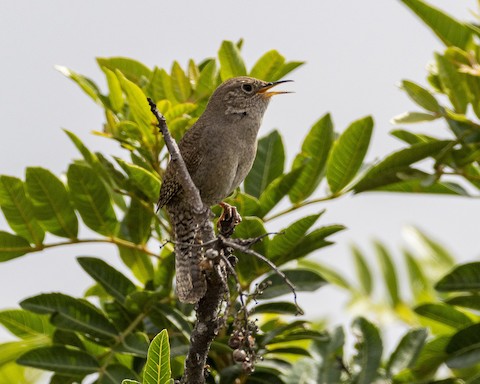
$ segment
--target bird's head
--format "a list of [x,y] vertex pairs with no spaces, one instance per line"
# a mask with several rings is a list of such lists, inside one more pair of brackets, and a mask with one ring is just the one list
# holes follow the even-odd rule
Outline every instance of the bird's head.
[[286,91],[272,91],[271,89],[279,84],[291,81],[292,80],[283,80],[272,82],[268,82],[250,77],[242,76],[233,78],[227,80],[218,87],[213,94],[206,109],[213,107],[217,112],[221,110],[223,114],[237,118],[249,117],[256,119],[261,119],[267,107],[271,97],[278,94],[291,93]]

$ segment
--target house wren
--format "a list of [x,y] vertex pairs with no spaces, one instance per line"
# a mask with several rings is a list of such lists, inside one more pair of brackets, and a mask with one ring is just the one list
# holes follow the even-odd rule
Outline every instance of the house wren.
[[[246,177],[252,166],[255,158],[257,145],[257,136],[264,113],[269,103],[271,96],[288,92],[269,91],[273,86],[290,80],[268,82],[248,77],[236,77],[223,82],[213,93],[204,112],[197,121],[186,133],[179,143],[179,149],[192,179],[199,191],[203,204],[208,207],[218,204],[235,190]],[[201,258],[198,251],[193,249],[196,229],[193,223],[193,214],[177,177],[175,167],[169,162],[164,176],[158,204],[159,208],[165,205],[173,224],[175,236],[176,282],[176,292],[181,302],[196,303],[206,293],[206,280],[200,265]]]

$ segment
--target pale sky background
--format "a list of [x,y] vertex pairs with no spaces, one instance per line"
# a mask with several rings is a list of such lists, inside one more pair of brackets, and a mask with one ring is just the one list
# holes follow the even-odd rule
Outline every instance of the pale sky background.
[[[79,155],[60,128],[72,130],[93,150],[122,154],[115,144],[90,134],[90,130],[100,130],[103,119],[102,109],[96,105],[72,82],[53,69],[54,64],[64,65],[97,81],[105,89],[104,77],[93,58],[100,56],[121,56],[132,57],[152,67],[156,65],[169,67],[174,59],[185,65],[190,57],[198,60],[215,55],[222,40],[245,38],[243,54],[249,68],[266,50],[277,49],[289,60],[304,60],[308,63],[288,76],[296,82],[288,85],[296,94],[274,99],[265,116],[261,136],[277,127],[285,138],[290,162],[311,125],[326,112],[331,112],[338,131],[343,130],[349,122],[369,114],[376,120],[374,139],[367,158],[372,162],[402,145],[387,134],[394,127],[388,122],[392,117],[415,107],[397,86],[400,80],[407,78],[425,85],[425,66],[442,46],[431,32],[405,7],[397,0],[280,1],[276,0],[220,1],[160,1],[90,0],[10,1],[0,0],[0,111],[1,121],[0,152],[0,173],[22,177],[26,166],[44,166],[58,175],[65,171],[68,162]],[[313,210],[328,209],[319,225],[341,223],[350,228],[332,238],[338,243],[321,251],[318,258],[350,275],[353,269],[347,245],[353,241],[369,252],[372,262],[371,239],[378,238],[397,251],[402,243],[402,227],[408,224],[417,225],[442,242],[463,262],[478,257],[478,223],[472,216],[478,209],[478,201],[459,197],[422,196],[374,193],[344,198],[308,209]],[[113,246],[84,245],[56,249],[33,254],[0,264],[0,309],[15,307],[23,298],[42,292],[60,291],[80,297],[92,281],[77,264],[74,256],[85,255],[100,257],[123,270]],[[314,295],[300,295],[300,302],[311,317],[328,315],[339,322],[345,297],[332,288],[323,288]],[[430,2],[458,17],[473,19],[467,8],[477,9],[474,0],[431,0]],[[436,123],[421,129],[436,136],[442,123]],[[0,229],[9,230],[1,216]],[[0,340],[9,336],[0,331]]]

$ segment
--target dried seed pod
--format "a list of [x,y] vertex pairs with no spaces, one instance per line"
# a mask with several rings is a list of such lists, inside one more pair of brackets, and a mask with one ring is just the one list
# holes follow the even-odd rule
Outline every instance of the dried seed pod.
[[228,343],[228,344],[231,348],[236,349],[240,347],[241,345],[241,341],[239,337],[235,335],[232,335],[229,340]]
[[254,364],[252,362],[248,361],[244,361],[242,364],[242,369],[245,373],[250,374],[254,372]]
[[235,362],[244,362],[248,359],[247,357],[247,353],[242,349],[235,349],[233,352],[233,358]]

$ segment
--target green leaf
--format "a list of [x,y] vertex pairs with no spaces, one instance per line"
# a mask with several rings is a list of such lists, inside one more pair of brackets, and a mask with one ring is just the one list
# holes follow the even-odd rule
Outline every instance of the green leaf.
[[144,379],[143,384],[169,384],[171,375],[170,362],[170,349],[167,331],[163,329],[152,341],[148,352],[148,356],[143,377]]
[[131,241],[138,245],[146,244],[150,238],[152,221],[154,218],[154,213],[151,207],[146,206],[137,199],[133,198],[121,223],[119,234],[119,236],[123,239]]
[[[303,291],[314,292],[328,282],[318,273],[310,269],[300,268],[288,270],[281,270],[293,284],[297,292]],[[290,288],[286,284],[283,278],[276,273],[272,272],[257,285],[267,287],[257,299],[269,299],[284,295],[292,292]]]
[[33,207],[32,203],[26,194],[24,184],[20,179],[13,177],[4,175],[0,175],[0,205],[6,220],[11,228],[19,235],[35,245],[41,245],[43,241],[45,233],[35,218],[33,211]]
[[78,221],[70,201],[65,185],[53,174],[49,170],[38,167],[28,167],[26,171],[26,183],[27,189],[33,204],[33,210],[38,221],[45,230],[57,236],[76,239],[78,231]]
[[411,289],[414,296],[415,302],[421,302],[426,300],[424,299],[433,299],[430,292],[431,290],[429,281],[425,275],[421,265],[409,251],[405,250],[403,252],[405,258],[410,284]]
[[117,384],[121,382],[126,382],[122,379],[128,378],[125,380],[131,380],[130,382],[136,383],[134,379],[138,377],[135,372],[123,365],[119,364],[109,364],[106,368],[100,375],[97,384]]
[[247,74],[245,65],[241,56],[239,48],[231,41],[223,41],[220,48],[218,53],[218,57],[220,62],[220,73],[222,81],[224,81],[230,78],[238,76],[243,76]]
[[325,239],[329,236],[341,230],[345,229],[345,227],[341,225],[330,225],[332,226],[327,226],[316,229],[305,235],[291,252],[285,260],[285,262],[289,260],[297,260],[302,257],[321,248],[328,246],[333,244],[333,242]]
[[152,261],[149,255],[139,250],[125,247],[119,245],[118,247],[122,261],[133,273],[138,280],[144,284],[153,279],[154,274],[154,270],[153,266]]
[[0,382],[3,383],[28,384],[33,384],[38,383],[41,378],[42,373],[39,371],[33,370],[19,365],[13,362],[11,362],[0,366]]
[[306,356],[310,357],[311,356],[309,352],[305,349],[300,347],[282,347],[278,348],[274,348],[270,349],[265,352],[265,355],[278,354],[288,354],[295,355]]
[[129,80],[140,86],[142,86],[147,80],[151,79],[153,74],[151,70],[143,64],[135,60],[128,58],[122,57],[100,58],[95,59],[101,68],[106,68],[114,72],[118,70],[122,72],[128,80]]
[[108,318],[98,309],[87,301],[73,298],[73,297],[59,293],[52,293],[48,294],[42,294],[25,299],[20,304],[21,308],[40,314],[52,314],[51,323],[61,329],[76,331],[85,333],[99,340],[114,340],[118,335],[117,330]]
[[240,192],[235,194],[233,198],[227,198],[226,202],[230,204],[235,206],[242,217],[249,216],[257,216],[260,210],[260,207],[258,199],[248,194]]
[[191,58],[188,62],[188,70],[186,71],[188,76],[189,81],[194,84],[196,84],[198,81],[200,74],[200,69],[192,59]]
[[141,384],[140,382],[135,380],[126,379],[122,381],[122,384]]
[[328,159],[326,174],[328,183],[333,194],[337,194],[354,178],[361,166],[369,145],[373,129],[373,119],[369,116],[352,123],[341,135],[334,143]]
[[155,140],[155,136],[154,133],[156,129],[153,124],[153,117],[146,96],[140,87],[126,78],[123,74],[117,70],[116,74],[126,95],[130,110],[134,120],[138,125],[141,131],[144,143],[153,144]]
[[274,130],[269,134],[259,140],[257,150],[256,157],[251,170],[245,180],[244,185],[245,192],[253,196],[258,198],[271,182],[283,174],[285,158],[285,153],[282,139],[278,131]]
[[43,335],[39,336],[25,338],[18,341],[8,342],[0,344],[0,369],[6,364],[14,362],[19,357],[26,352],[39,347],[51,345],[51,338]]
[[183,117],[186,115],[190,114],[195,111],[198,107],[197,104],[187,102],[185,103],[177,104],[170,107],[165,113],[165,117],[170,123],[174,121],[175,119]]
[[[286,341],[287,337],[293,334],[298,334],[306,331],[305,326],[306,321],[299,320],[295,320],[288,323],[284,323],[277,318],[271,321],[267,328],[265,324],[261,326],[265,334],[262,341],[262,345],[266,346],[268,345]],[[320,334],[317,332],[315,333],[318,335]],[[325,337],[321,338],[325,340]]]
[[104,171],[96,155],[90,151],[76,135],[68,130],[63,130],[68,136],[78,150],[82,155],[87,164],[88,164],[96,171],[100,174]]
[[311,269],[319,272],[326,280],[328,282],[344,289],[348,290],[352,290],[351,284],[341,275],[334,270],[322,264],[303,259],[300,261],[299,266],[307,267]]
[[12,310],[6,310],[0,311],[0,323],[14,335],[23,339],[43,335],[52,335],[54,329],[49,322],[47,317],[39,315],[19,309],[14,309]]
[[55,68],[58,71],[68,78],[69,78],[79,85],[82,90],[96,103],[102,105],[102,102],[100,97],[100,93],[97,87],[93,81],[75,72],[64,66],[56,65]]
[[311,348],[314,359],[317,361],[321,358],[322,364],[317,369],[316,379],[318,383],[326,384],[329,383],[336,383],[340,382],[343,369],[339,363],[339,359],[342,359],[343,355],[343,349],[345,342],[345,335],[342,327],[338,326],[331,331],[327,336],[326,340],[316,340],[311,343]]
[[440,115],[433,115],[429,113],[415,112],[406,112],[398,115],[391,119],[391,123],[396,125],[401,124],[412,124],[421,122],[432,121],[440,118]]
[[[253,256],[249,255],[238,254],[239,257],[239,261],[236,267],[238,272],[240,281],[246,284],[250,284],[253,276],[259,276],[269,270],[269,267],[262,261]],[[265,235],[267,232],[264,226],[263,221],[256,217],[243,217],[243,221],[236,227],[234,237],[247,239],[250,238],[254,238]],[[268,256],[267,250],[270,242],[267,236],[262,241],[254,245],[252,249],[265,256]]]
[[293,62],[288,62],[283,64],[281,68],[273,75],[274,80],[278,80],[282,78],[300,66],[304,64],[305,64],[305,62],[297,61],[291,61]]
[[158,303],[158,299],[154,306],[150,310],[150,317],[157,326],[161,321],[165,326],[167,328],[171,328],[172,326],[177,329],[181,333],[185,340],[189,340],[191,333],[192,329],[191,324],[184,314],[175,308],[169,305]]
[[386,368],[389,376],[395,375],[401,371],[414,365],[425,344],[428,334],[427,330],[424,328],[409,330],[405,336],[404,335],[395,350],[391,355]]
[[171,72],[171,75],[173,90],[177,100],[181,102],[186,102],[189,98],[191,94],[192,90],[191,86],[190,81],[178,62],[174,61]]
[[295,222],[275,236],[269,243],[268,254],[269,259],[278,266],[283,264],[284,260],[289,259],[289,254],[294,251],[297,246],[303,239],[310,227],[314,225],[323,212],[313,215],[307,216]]
[[355,347],[357,353],[354,357],[352,371],[354,372],[353,377],[353,382],[357,384],[372,384],[377,375],[377,370],[381,362],[383,348],[382,341],[380,337],[379,331],[372,323],[361,317],[355,319],[352,325],[352,331],[357,340]]
[[440,336],[430,341],[424,346],[411,370],[408,374],[413,376],[407,382],[412,382],[425,381],[420,379],[430,378],[437,370],[440,365],[444,362],[447,356],[445,352],[446,345],[447,345],[451,336]]
[[2,231],[0,231],[0,262],[4,262],[23,255],[27,253],[36,250],[31,247],[28,241],[22,237],[18,236]]
[[104,185],[92,168],[77,164],[71,164],[67,170],[68,184],[71,197],[85,224],[94,231],[106,236],[112,236],[116,231],[117,221],[110,197]]
[[286,174],[280,176],[276,179],[272,181],[262,193],[259,199],[259,210],[256,216],[263,217],[269,212],[287,195],[294,184],[295,184],[303,169],[303,167],[297,168]]
[[124,303],[127,296],[136,289],[135,285],[126,277],[121,273],[102,260],[97,258],[89,257],[78,257],[77,260],[83,269],[108,292],[112,296],[121,303]]
[[410,241],[414,241],[417,248],[423,252],[427,257],[433,259],[436,263],[440,265],[444,268],[449,268],[455,265],[455,260],[454,256],[450,254],[448,250],[437,241],[434,240],[430,237],[424,232],[417,228],[409,225],[406,229]]
[[361,289],[363,294],[369,296],[372,292],[373,288],[373,284],[372,275],[369,267],[366,261],[364,256],[358,247],[351,245],[351,251],[353,255],[358,279],[361,285]]
[[127,335],[122,342],[122,345],[116,348],[117,351],[145,358],[147,357],[147,354],[149,345],[149,341],[148,337],[145,333],[141,332],[136,332]]
[[424,88],[410,81],[405,80],[402,81],[402,85],[405,90],[408,94],[411,99],[426,110],[436,113],[441,113],[442,110],[438,102],[432,94]]
[[415,133],[405,130],[399,129],[397,129],[390,132],[391,135],[411,145],[415,144],[428,142],[433,141],[438,141],[438,140],[430,136]]
[[199,78],[196,87],[194,97],[195,95],[195,100],[199,100],[211,95],[215,89],[217,85],[217,64],[214,59],[210,59],[207,63],[201,70]]
[[125,161],[117,157],[116,161],[128,175],[131,182],[148,197],[149,201],[153,203],[157,202],[160,191],[160,182],[159,178],[149,171],[139,166],[125,162]]
[[453,335],[446,347],[446,351],[448,354],[447,365],[453,369],[457,369],[469,367],[479,363],[480,361],[480,322],[458,331],[455,335]]
[[374,189],[377,191],[397,192],[404,193],[415,193],[420,194],[420,193],[453,195],[462,196],[469,196],[466,190],[458,184],[447,182],[436,182],[426,185],[425,181],[421,179],[411,179],[413,180],[408,180],[397,182],[376,188]]
[[327,114],[314,124],[305,138],[302,145],[301,152],[296,156],[292,166],[292,170],[303,165],[302,173],[294,184],[289,192],[289,196],[292,203],[298,203],[309,197],[315,190],[323,178],[325,173],[325,168],[328,157],[334,138],[333,124],[331,120],[330,114]]
[[114,112],[120,112],[124,105],[124,99],[120,82],[114,71],[111,70],[105,67],[101,67],[106,76],[109,90],[109,96],[110,104]]
[[54,345],[58,344],[62,345],[75,347],[77,349],[86,350],[85,344],[89,345],[87,341],[84,342],[76,333],[72,331],[68,331],[56,328],[51,339],[51,341]]
[[472,39],[472,33],[466,25],[456,20],[442,11],[420,0],[400,0],[408,7],[420,18],[424,21],[441,40],[446,46],[457,46],[463,49],[466,49]]
[[379,242],[375,242],[375,247],[378,259],[382,272],[385,283],[389,296],[389,300],[392,307],[395,308],[401,301],[399,294],[398,280],[395,267],[391,256],[385,247]]
[[136,291],[128,295],[127,300],[126,298],[125,306],[129,312],[135,313],[146,312],[151,312],[153,305],[159,302],[162,296],[158,291],[143,290],[141,291]]
[[480,295],[476,294],[472,294],[474,295],[461,295],[449,298],[445,302],[450,305],[456,306],[473,309],[479,311],[480,311]]
[[179,102],[176,98],[173,86],[173,80],[163,68],[159,72],[160,80],[162,84],[163,98],[167,100],[173,104],[177,104]]
[[461,74],[455,64],[451,62],[445,57],[439,54],[435,54],[435,56],[438,68],[439,77],[442,83],[444,92],[446,93],[455,109],[455,112],[465,114],[469,100],[469,90],[466,83],[465,74]]
[[166,71],[155,66],[151,80],[147,86],[146,93],[153,101],[158,103],[159,101],[168,99],[167,95],[167,91],[164,82],[164,77],[166,77],[170,83],[170,90],[171,88],[171,81],[170,77]]
[[285,58],[276,50],[270,50],[263,55],[254,65],[250,72],[249,76],[269,82],[280,80],[275,76],[279,71],[285,62]]
[[412,164],[431,156],[439,155],[446,146],[451,145],[451,141],[436,141],[431,142],[416,144],[396,152],[388,156],[380,162],[369,169],[364,175],[356,184],[354,188],[355,193],[376,189],[376,188],[401,181],[400,174],[410,170],[409,166]]
[[[322,377],[317,379],[317,375],[318,365],[313,359],[305,358],[297,361],[293,364],[291,368],[286,370],[281,377],[283,381],[283,384],[307,384],[333,382],[338,382],[340,376],[334,378],[338,381],[324,381]],[[317,381],[322,379],[323,381]]]
[[442,292],[471,291],[480,291],[480,262],[472,262],[474,263],[469,263],[458,266],[452,271],[442,278],[435,286],[435,290]]
[[254,307],[254,314],[274,314],[295,315],[298,313],[298,309],[296,305],[292,303],[288,302],[271,302],[267,303],[259,304]]
[[453,328],[458,329],[464,328],[472,324],[472,320],[468,316],[461,312],[448,305],[437,303],[430,303],[428,304],[424,304],[417,307],[413,310],[419,315],[435,321]]
[[167,244],[162,255],[162,260],[157,266],[155,270],[154,282],[154,286],[158,287],[159,292],[164,293],[162,294],[167,295],[171,292],[175,266],[175,255],[173,251],[173,247],[168,248]]
[[18,364],[55,372],[82,377],[89,374],[97,372],[100,369],[99,364],[94,357],[86,352],[78,350],[75,350],[60,346],[51,346],[49,347],[37,348],[22,355],[17,361]]

